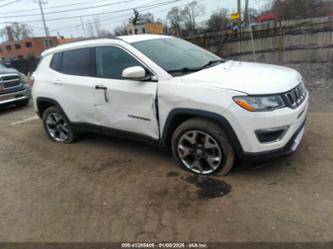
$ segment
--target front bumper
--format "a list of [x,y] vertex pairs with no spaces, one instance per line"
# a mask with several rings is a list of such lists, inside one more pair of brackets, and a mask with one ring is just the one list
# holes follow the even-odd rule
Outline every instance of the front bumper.
[[[251,112],[247,111],[235,104],[229,107],[228,111],[224,113],[225,118],[228,120],[234,131],[240,143],[241,152],[248,153],[262,153],[277,150],[284,148],[303,124],[307,115],[309,95],[307,92],[306,98],[301,105],[294,109],[288,107],[266,112]],[[287,127],[286,131],[283,134],[283,136],[276,140],[268,142],[260,142],[255,131],[272,129],[280,127]]]
[[0,105],[12,104],[13,103],[24,100],[29,99],[31,96],[31,91],[30,87],[24,86],[17,89],[13,90],[12,91],[0,94]]
[[304,134],[305,126],[305,120],[303,123],[284,147],[277,149],[269,151],[254,153],[250,153],[244,152],[239,155],[239,158],[242,164],[248,166],[258,165],[259,164],[274,160],[275,159],[287,156],[291,154],[296,151],[296,150],[300,144]]

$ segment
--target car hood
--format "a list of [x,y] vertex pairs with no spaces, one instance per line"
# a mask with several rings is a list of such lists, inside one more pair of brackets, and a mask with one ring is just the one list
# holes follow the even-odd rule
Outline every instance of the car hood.
[[232,61],[227,61],[227,62],[193,73],[185,75],[179,78],[182,82],[196,84],[213,87],[229,89],[250,94],[265,94],[280,93],[288,91],[297,86],[302,80],[301,75],[295,70],[290,68],[267,64]]
[[16,69],[10,68],[0,68],[0,74],[18,74],[18,71]]

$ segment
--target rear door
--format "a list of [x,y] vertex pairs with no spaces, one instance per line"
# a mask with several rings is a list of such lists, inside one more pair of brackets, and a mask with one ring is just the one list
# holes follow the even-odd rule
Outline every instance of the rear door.
[[92,77],[94,68],[92,61],[93,61],[93,48],[82,48],[65,51],[54,55],[52,60],[50,66],[53,71],[52,75],[52,90],[55,96],[60,101],[61,105],[71,122],[80,123],[99,124],[96,118],[95,105],[96,98],[94,77]]
[[141,66],[146,67],[128,52],[122,48],[117,46],[105,46],[95,48],[96,70],[96,75],[95,86],[98,96],[97,101],[95,104],[97,119],[103,127],[126,131],[148,136],[155,139],[159,138],[158,124],[157,120],[156,105],[157,82],[149,81],[139,81],[123,79],[122,72],[125,68],[133,66]]

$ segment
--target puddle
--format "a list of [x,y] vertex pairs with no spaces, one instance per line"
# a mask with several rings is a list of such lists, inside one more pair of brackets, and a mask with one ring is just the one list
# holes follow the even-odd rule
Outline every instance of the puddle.
[[175,177],[179,176],[179,173],[177,172],[170,171],[172,172],[168,172],[167,176],[170,177]]
[[195,176],[189,176],[184,179],[188,182],[195,185],[198,188],[197,193],[199,198],[204,200],[221,197],[226,195],[230,193],[232,189],[231,185],[227,184],[226,182],[209,177]]

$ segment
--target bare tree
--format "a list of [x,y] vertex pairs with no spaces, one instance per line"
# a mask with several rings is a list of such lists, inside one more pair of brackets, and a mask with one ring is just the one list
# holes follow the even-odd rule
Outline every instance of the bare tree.
[[205,13],[205,10],[203,5],[200,5],[196,2],[198,1],[193,1],[185,6],[184,11],[183,9],[182,14],[186,31],[192,34],[194,34],[196,31],[197,22],[196,24],[197,19],[200,15]]
[[100,20],[98,16],[97,16],[93,18],[93,26],[95,30],[96,35],[97,37],[101,37],[102,35],[102,29]]
[[[27,39],[33,37],[33,29],[27,24],[14,22],[14,23],[11,24],[10,27],[14,40],[18,40]],[[6,28],[3,28],[0,32],[0,36],[3,37],[7,36],[7,32]]]
[[142,21],[145,23],[150,23],[155,21],[154,16],[152,13],[148,12],[142,15],[141,16]]
[[183,18],[181,9],[177,7],[173,7],[168,13],[167,16],[167,20],[169,21],[170,25],[170,29],[173,34],[180,36],[182,35],[182,28]]
[[91,21],[89,19],[86,23],[86,26],[88,37],[95,37],[94,28]]
[[109,30],[103,29],[100,31],[100,33],[99,37],[108,37],[112,36],[112,34]]
[[248,16],[251,16],[249,17],[254,16],[255,17],[259,15],[259,11],[256,9],[252,8],[248,8]]
[[114,28],[113,33],[116,36],[127,35],[127,27],[125,23],[122,24]]
[[322,16],[326,14],[326,9],[322,7],[324,6],[324,0],[302,0],[301,4],[299,0],[274,0],[272,8],[274,15],[278,20],[297,19]]
[[220,31],[226,29],[227,27],[230,23],[230,19],[228,18],[229,14],[229,13],[228,9],[221,8],[217,10],[216,10],[210,17],[207,22],[207,25],[208,31],[213,32]]

